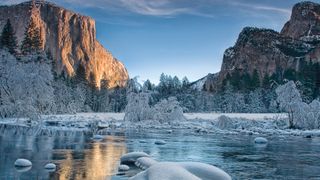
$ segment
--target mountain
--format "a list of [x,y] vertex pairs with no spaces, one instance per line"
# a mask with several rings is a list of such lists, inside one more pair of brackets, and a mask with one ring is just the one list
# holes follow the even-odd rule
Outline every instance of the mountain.
[[302,2],[295,5],[292,10],[292,14],[290,19],[284,26],[280,33],[270,29],[262,29],[251,27],[245,27],[241,32],[234,46],[227,49],[224,53],[223,60],[220,72],[216,75],[208,79],[204,84],[203,88],[207,91],[217,92],[221,90],[228,84],[239,90],[248,89],[253,89],[257,87],[269,86],[271,82],[280,82],[286,79],[300,80],[303,81],[310,80],[318,90],[320,86],[319,61],[320,63],[320,4],[309,2]]
[[32,17],[35,21],[37,26],[40,30],[43,47],[42,47],[45,52],[51,56],[54,62],[56,74],[60,76],[71,77],[75,76],[78,69],[84,69],[86,78],[89,82],[99,88],[101,85],[101,81],[106,81],[109,88],[125,86],[128,79],[128,73],[124,65],[119,61],[99,43],[96,37],[96,32],[95,21],[89,17],[81,15],[48,2],[40,1],[34,2],[30,1],[21,4],[9,6],[0,6],[0,29],[1,31],[9,18],[14,28],[20,46],[25,36],[24,34],[29,22]]

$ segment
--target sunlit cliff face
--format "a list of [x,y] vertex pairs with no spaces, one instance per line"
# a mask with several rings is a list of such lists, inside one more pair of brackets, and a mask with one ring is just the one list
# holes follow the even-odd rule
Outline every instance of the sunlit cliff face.
[[[55,178],[62,180],[75,179],[92,179],[99,180],[112,175],[116,173],[118,166],[118,162],[120,158],[126,151],[126,147],[124,143],[118,142],[123,140],[123,138],[107,137],[106,141],[111,143],[97,142],[93,142],[91,149],[87,150],[82,154],[78,154],[77,152],[67,151],[65,159],[61,160],[61,163],[59,164],[59,168]],[[81,161],[80,159],[79,155],[81,157]]]
[[33,19],[40,30],[44,51],[51,56],[54,62],[54,68],[57,74],[69,77],[75,76],[79,66],[81,66],[85,68],[86,77],[89,82],[99,88],[101,85],[101,81],[107,82],[106,86],[110,88],[119,87],[124,87],[129,77],[126,69],[122,63],[115,58],[100,44],[96,38],[96,33],[95,20],[90,17],[84,16],[65,9],[50,3],[45,2],[41,3],[33,4],[30,2],[26,2],[21,4],[10,6],[0,6],[0,32],[9,18],[16,34],[19,45],[23,41],[25,30],[31,18]]

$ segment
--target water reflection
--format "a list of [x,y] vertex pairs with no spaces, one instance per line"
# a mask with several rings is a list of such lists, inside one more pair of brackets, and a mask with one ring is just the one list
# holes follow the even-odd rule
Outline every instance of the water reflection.
[[122,154],[126,153],[126,147],[122,136],[122,143],[117,142],[119,139],[119,137],[115,138],[115,137],[110,136],[100,142],[94,142],[90,145],[90,149],[88,149],[83,152],[76,152],[68,151],[66,154],[66,159],[61,161],[59,165],[59,169],[57,173],[57,178],[62,180],[69,179],[106,179],[106,177],[110,177],[117,172],[118,163],[120,158]]
[[[99,142],[93,140],[89,137],[77,133],[64,136],[54,136],[56,137],[42,136],[38,137],[32,136],[21,136],[1,133],[0,136],[0,179],[59,179],[63,180],[72,179],[97,179],[97,180],[109,178],[116,173],[120,157],[127,151],[124,136],[108,136]],[[25,158],[31,160],[33,164],[33,166],[27,169],[16,169],[13,164],[17,158]],[[56,172],[50,172],[44,169],[44,165],[50,162],[56,163],[58,167]]]
[[[316,137],[309,139],[288,136],[284,137],[271,136],[267,137],[270,142],[262,147],[254,144],[254,136],[213,134],[207,135],[192,134],[184,131],[175,131],[171,134],[167,134],[162,130],[154,131],[135,131],[113,136],[106,136],[106,138],[100,141],[94,141],[89,136],[77,133],[73,133],[60,136],[20,136],[19,133],[13,133],[0,132],[0,179],[98,179],[127,179],[126,177],[114,176],[117,170],[119,159],[123,153],[134,151],[143,151],[149,153],[155,159],[161,161],[198,161],[211,164],[220,167],[230,174],[235,179],[320,179],[320,137]],[[25,158],[31,160],[33,164],[32,169],[15,169],[14,162],[18,158]],[[44,169],[44,165],[50,162],[57,163],[57,172],[51,173]],[[154,141],[160,139],[166,140],[167,144],[159,146],[155,145]]]

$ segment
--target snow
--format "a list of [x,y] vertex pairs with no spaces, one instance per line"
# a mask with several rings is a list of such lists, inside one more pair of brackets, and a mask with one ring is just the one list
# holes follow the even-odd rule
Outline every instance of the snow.
[[96,140],[100,139],[104,139],[104,136],[100,135],[95,135],[94,134],[93,139],[98,139]]
[[206,164],[194,162],[185,162],[181,163],[169,162],[160,162],[153,165],[149,168],[146,170],[141,172],[134,176],[128,179],[133,180],[151,180],[155,179],[168,180],[174,180],[178,179],[191,180],[201,180],[199,179],[206,180],[214,179],[225,180],[231,180],[231,177],[226,173],[222,170],[216,167]]
[[[34,121],[30,124],[27,118],[19,118],[21,119],[10,118],[0,119],[0,132],[4,133],[4,132],[16,134],[41,135],[66,135],[66,133],[79,133],[79,135],[86,133],[103,136],[111,132],[123,132],[127,130],[139,130],[154,129],[161,130],[165,133],[173,132],[177,129],[188,131],[192,133],[204,134],[208,133],[223,134],[241,134],[261,136],[264,135],[281,135],[304,136],[305,130],[293,129],[289,129],[287,114],[277,113],[264,114],[226,113],[184,113],[185,120],[165,122],[162,123],[158,121],[148,120],[128,124],[123,120],[124,114],[122,113],[79,113],[81,114],[49,115],[41,116],[41,122]],[[313,130],[307,130],[311,136],[320,136],[320,130],[315,129]],[[139,143],[147,143],[147,141],[143,140]]]
[[226,116],[230,118],[245,118],[249,120],[262,120],[273,119],[286,118],[287,116],[287,114],[283,113],[185,113],[184,116],[189,120],[194,120],[201,119],[212,120],[217,119],[221,116]]
[[120,163],[123,164],[133,164],[137,161],[136,160],[142,157],[150,157],[147,153],[143,152],[131,152],[129,153],[128,153],[124,155],[120,158]]
[[47,164],[46,164],[44,168],[47,169],[56,169],[56,165],[53,163],[49,163]]
[[27,167],[32,166],[32,162],[26,159],[17,159],[14,164],[15,166],[22,167]]
[[140,157],[142,158],[138,158],[135,163],[135,165],[141,169],[145,170],[146,169],[159,162],[157,162],[157,161],[149,157]]
[[262,137],[256,137],[254,140],[255,143],[260,144],[264,144],[268,143],[268,140],[266,138]]
[[125,165],[121,165],[118,167],[118,171],[127,171],[131,168],[129,166]]
[[156,140],[155,143],[157,145],[163,145],[167,143],[163,140]]
[[203,89],[203,87],[206,81],[207,81],[207,77],[209,76],[205,76],[204,78],[200,79],[197,81],[193,83],[192,82],[191,88],[198,91],[202,91]]

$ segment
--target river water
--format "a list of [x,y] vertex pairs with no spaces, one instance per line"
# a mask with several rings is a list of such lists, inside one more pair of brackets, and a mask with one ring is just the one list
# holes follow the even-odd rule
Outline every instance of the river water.
[[[97,180],[104,179],[126,179],[130,174],[126,176],[116,175],[120,157],[125,153],[135,151],[143,151],[149,154],[155,159],[159,161],[192,161],[208,163],[217,166],[221,168],[231,175],[233,179],[320,179],[320,138],[317,137],[309,139],[301,137],[291,136],[272,136],[266,137],[269,141],[268,145],[262,146],[255,145],[253,141],[255,137],[247,135],[201,134],[194,134],[187,130],[178,130],[168,134],[166,130],[160,131],[150,130],[148,131],[135,131],[123,133],[115,133],[106,135],[104,139],[99,141],[92,140],[91,135],[85,135],[81,133],[70,133],[65,135],[43,136],[19,135],[20,133],[0,132],[0,179],[93,179]],[[17,158],[25,158],[31,160],[34,165],[29,169],[16,169],[13,164]],[[44,169],[44,165],[50,162],[56,163],[58,167],[55,172],[49,172]],[[154,141],[160,139],[164,140],[168,143],[164,145],[155,145]]]

